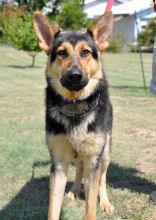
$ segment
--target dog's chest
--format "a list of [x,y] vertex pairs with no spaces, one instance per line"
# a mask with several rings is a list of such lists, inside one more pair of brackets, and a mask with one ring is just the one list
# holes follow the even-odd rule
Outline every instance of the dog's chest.
[[[95,112],[93,111],[84,117],[79,124],[71,126],[71,121],[60,120],[66,129],[66,132],[57,134],[47,133],[47,141],[49,149],[54,155],[58,155],[58,157],[61,161],[64,157],[68,157],[68,160],[75,160],[75,158],[81,158],[87,156],[87,157],[93,155],[99,155],[101,147],[103,146],[104,142],[104,135],[102,131],[100,130],[92,131],[88,131],[88,126],[94,122],[95,122]],[[57,118],[58,121],[61,118]]]
[[[88,123],[87,121],[83,123],[75,128],[66,136],[67,146],[74,152],[78,153],[79,157],[88,156],[94,156],[99,155],[101,147],[104,145],[104,134],[101,132],[88,132]],[[92,116],[93,118],[95,117],[93,116]]]
[[86,139],[86,137],[88,133],[87,125],[86,124],[82,124],[72,129],[71,131],[67,136],[67,141],[69,142],[73,149],[75,149],[78,153],[78,151],[82,150],[83,144]]
[[83,150],[84,146],[84,144],[88,138],[89,134],[88,129],[88,125],[92,123],[95,119],[95,115],[93,111],[92,113],[91,113],[83,120],[82,121],[80,124],[72,128],[70,132],[67,135],[67,140],[77,152]]

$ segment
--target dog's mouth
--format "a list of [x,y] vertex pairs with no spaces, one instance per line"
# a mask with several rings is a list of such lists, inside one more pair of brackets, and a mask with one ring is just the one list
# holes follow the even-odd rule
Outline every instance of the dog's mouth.
[[81,71],[70,71],[68,72],[62,76],[62,78],[60,79],[62,86],[66,88],[71,91],[78,91],[84,88],[88,83],[88,79],[85,78],[87,77],[84,77]]
[[73,83],[67,80],[62,80],[62,79],[61,77],[61,82],[62,86],[66,88],[71,91],[78,91],[82,89],[88,84],[88,80],[85,80],[78,83]]

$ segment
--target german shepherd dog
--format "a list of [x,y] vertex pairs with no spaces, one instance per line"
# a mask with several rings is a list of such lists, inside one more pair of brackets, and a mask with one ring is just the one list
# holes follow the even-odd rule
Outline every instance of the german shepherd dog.
[[77,168],[75,182],[68,196],[73,199],[80,191],[82,178],[84,177],[86,208],[85,220],[96,220],[96,205],[98,193],[100,198],[100,207],[107,213],[113,212],[113,207],[109,201],[106,190],[106,173],[110,161],[110,157],[112,122],[112,107],[109,99],[108,88],[106,78],[102,68],[101,54],[108,45],[108,41],[113,27],[113,16],[111,12],[106,12],[101,16],[97,20],[88,30],[72,30],[64,31],[59,29],[46,19],[46,17],[39,12],[35,12],[34,17],[34,26],[39,42],[40,48],[48,54],[48,59],[46,71],[47,88],[46,89],[46,139],[51,158],[50,185],[50,198],[49,205],[48,220],[59,220],[60,212],[67,179],[67,170],[68,164],[72,161],[76,164]]

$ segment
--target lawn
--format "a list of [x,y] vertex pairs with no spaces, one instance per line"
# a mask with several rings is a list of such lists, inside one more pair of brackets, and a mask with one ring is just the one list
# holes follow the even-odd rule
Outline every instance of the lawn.
[[[37,57],[35,69],[27,67],[31,62],[31,58],[25,53],[6,46],[0,46],[0,211],[0,219],[5,220],[44,220],[47,218],[48,200],[48,193],[49,189],[48,185],[50,164],[48,151],[45,143],[44,124],[44,91],[45,85],[44,71],[46,63],[46,56],[41,52]],[[134,220],[156,220],[156,205],[149,200],[149,194],[156,189],[156,97],[151,95],[148,88],[151,75],[152,54],[143,54],[144,66],[146,78],[147,90],[144,91],[140,63],[138,54],[124,54],[105,54],[103,58],[104,66],[110,86],[110,94],[114,109],[113,145],[112,152],[112,161],[108,173],[108,190],[110,199],[115,208],[114,214],[108,216],[102,213],[98,205],[97,220],[119,220],[123,219]],[[78,199],[75,201],[70,201],[65,196],[61,216],[61,220],[82,220],[84,215],[84,199]],[[70,165],[69,172],[69,180],[67,186],[68,191],[74,178],[75,172],[75,168]]]

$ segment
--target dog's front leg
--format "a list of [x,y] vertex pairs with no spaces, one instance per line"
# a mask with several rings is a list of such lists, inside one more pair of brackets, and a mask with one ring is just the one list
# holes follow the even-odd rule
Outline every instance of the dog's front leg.
[[76,177],[73,187],[72,185],[72,189],[68,192],[67,197],[72,200],[74,200],[76,196],[80,193],[81,189],[81,183],[83,176],[83,165],[82,161],[78,161],[76,164],[77,168],[76,173]]
[[49,205],[48,220],[59,220],[60,213],[61,209],[62,202],[65,189],[65,187],[67,179],[67,164],[64,162],[55,161],[55,164],[52,164],[50,176],[50,198]]
[[106,139],[104,151],[102,157],[102,163],[101,172],[99,188],[100,204],[100,206],[104,212],[105,211],[108,214],[112,212],[113,212],[114,208],[110,202],[109,201],[107,193],[106,184],[106,177],[107,171],[110,161],[111,142],[111,135],[109,134],[107,134]]
[[96,220],[96,206],[98,191],[100,175],[100,167],[92,164],[91,162],[92,160],[91,158],[88,162],[88,164],[85,164],[84,172],[85,184],[85,188],[86,206],[86,216],[85,220]]

